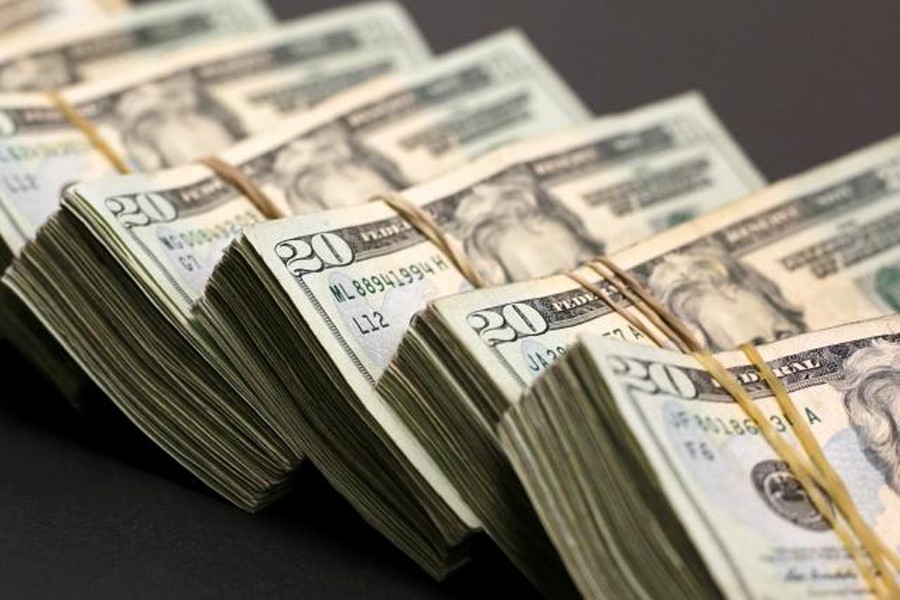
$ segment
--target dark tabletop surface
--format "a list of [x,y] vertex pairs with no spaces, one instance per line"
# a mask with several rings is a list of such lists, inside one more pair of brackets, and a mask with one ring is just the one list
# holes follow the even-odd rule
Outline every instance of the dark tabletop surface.
[[[526,598],[534,593],[497,551],[486,545],[477,562],[440,585],[433,582],[363,522],[311,467],[305,467],[298,491],[260,515],[246,515],[210,494],[114,414],[77,415],[6,347],[0,345],[0,375],[4,384],[0,409],[0,596],[7,598],[360,598],[477,598],[499,589]],[[407,0],[408,7],[436,51],[444,51],[506,26],[519,25],[596,113],[622,110],[690,89],[699,89],[769,180],[779,179],[900,131],[900,55],[897,48],[900,4],[894,0],[851,2],[844,0],[566,0]],[[273,5],[282,19],[331,7],[340,2],[277,0]]]

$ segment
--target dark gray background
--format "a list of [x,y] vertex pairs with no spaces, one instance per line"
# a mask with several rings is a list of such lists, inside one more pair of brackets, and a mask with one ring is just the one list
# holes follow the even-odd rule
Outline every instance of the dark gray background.
[[[5,347],[0,372],[6,391],[0,405],[0,595],[18,598],[76,597],[307,598],[474,598],[499,585],[508,593],[528,597],[531,589],[488,544],[478,562],[442,584],[437,585],[363,523],[311,468],[306,468],[298,492],[260,515],[248,516],[211,495],[112,413],[83,416],[74,413]],[[436,51],[444,51],[506,26],[519,25],[596,113],[622,110],[693,88],[700,89],[764,174],[774,181],[900,131],[900,54],[897,47],[900,4],[894,0],[851,2],[844,0],[606,0],[539,1],[535,0],[407,0],[408,7]],[[282,18],[336,6],[340,2],[280,0],[273,4]],[[25,394],[10,394],[8,384],[31,390]]]

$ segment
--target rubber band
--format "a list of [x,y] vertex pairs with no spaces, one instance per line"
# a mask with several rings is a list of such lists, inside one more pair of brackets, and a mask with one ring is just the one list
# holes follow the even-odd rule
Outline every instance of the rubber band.
[[271,200],[252,180],[238,168],[214,156],[199,159],[198,162],[204,165],[246,197],[266,218],[271,219],[283,218],[287,215],[276,206]]
[[80,130],[90,142],[94,148],[104,156],[120,174],[126,174],[133,172],[124,159],[102,136],[95,126],[87,119],[58,91],[52,91],[47,94],[53,104],[62,114],[70,124]]
[[598,258],[589,262],[585,265],[590,268],[616,288],[627,300],[671,342],[675,345],[676,349],[684,353],[691,352],[690,346],[681,339],[675,330],[668,325],[665,320],[660,317],[658,307],[647,305],[633,290],[635,283],[616,276],[616,272],[610,269]]
[[406,221],[420,232],[440,249],[448,257],[467,280],[477,288],[486,287],[487,283],[478,272],[471,260],[443,231],[432,216],[397,193],[388,193],[373,197],[371,201],[382,201],[393,209]]
[[615,312],[648,338],[656,345],[664,348],[665,342],[658,337],[653,331],[625,308],[614,302],[611,296],[599,286],[574,272],[570,272],[565,275],[590,292],[591,292],[605,303]]
[[[203,164],[228,183],[234,187],[254,204],[266,218],[272,219],[286,216],[264,193],[256,184],[239,169],[227,163],[216,157],[208,157],[198,160]],[[81,131],[88,139],[97,151],[103,154],[120,174],[127,174],[133,172],[125,161],[119,154],[102,136],[95,126],[87,119],[58,91],[47,93],[54,105],[72,125]]]
[[[601,264],[626,283],[631,290],[638,296],[649,309],[665,322],[667,327],[673,330],[676,338],[673,342],[680,342],[692,352],[702,351],[704,346],[695,339],[690,331],[681,320],[669,311],[638,282],[632,275],[617,265],[606,256],[598,256],[591,262]],[[644,305],[636,303],[637,308],[642,309]]]

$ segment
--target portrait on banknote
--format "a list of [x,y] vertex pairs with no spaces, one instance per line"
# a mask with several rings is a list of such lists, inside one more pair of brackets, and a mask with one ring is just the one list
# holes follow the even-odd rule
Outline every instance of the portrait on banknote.
[[900,494],[900,344],[893,342],[876,342],[870,346],[857,350],[844,362],[843,377],[832,383],[834,387],[842,392],[844,405],[851,425],[856,433],[861,447],[868,461],[884,477],[885,482],[894,490]]
[[474,262],[479,271],[493,284],[508,283],[561,272],[571,269],[603,252],[603,244],[588,233],[579,217],[553,198],[542,188],[534,177],[523,169],[517,169],[473,187],[460,201],[454,215],[454,235],[462,241],[466,253]]
[[292,213],[301,214],[358,205],[376,194],[399,190],[407,185],[398,167],[385,157],[360,143],[339,123],[333,123],[318,129],[284,147],[276,157],[274,169],[276,182],[285,194]]
[[745,342],[759,343],[785,338],[808,330],[802,309],[791,303],[773,281],[757,270],[718,248],[710,246],[669,253],[652,269],[647,284],[651,293],[665,305],[667,309],[689,326],[698,340],[713,351],[729,350]]
[[245,129],[238,116],[217,100],[203,84],[190,74],[185,73],[137,87],[126,92],[118,99],[116,110],[116,124],[128,153],[143,170],[154,170],[183,164],[214,153],[225,148],[246,135]]

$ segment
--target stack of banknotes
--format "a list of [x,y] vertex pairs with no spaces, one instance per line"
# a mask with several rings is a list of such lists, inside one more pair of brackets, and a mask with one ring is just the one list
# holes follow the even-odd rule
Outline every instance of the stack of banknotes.
[[689,355],[641,326],[647,303],[592,266],[597,256],[610,263],[737,376],[786,440],[794,441],[791,424],[736,347],[751,341],[779,374],[867,521],[895,548],[900,485],[900,356],[897,335],[900,298],[900,135],[769,187],[698,91],[596,118],[521,32],[511,28],[435,57],[407,13],[392,2],[363,3],[279,23],[255,0],[194,0],[127,6],[58,0],[0,0],[0,236],[2,333],[77,406],[86,388],[97,388],[143,432],[210,488],[244,510],[257,511],[303,483],[295,471],[307,457],[367,520],[436,579],[469,561],[475,539],[487,533],[540,590],[551,597],[770,597],[872,593],[835,532],[749,414]]

